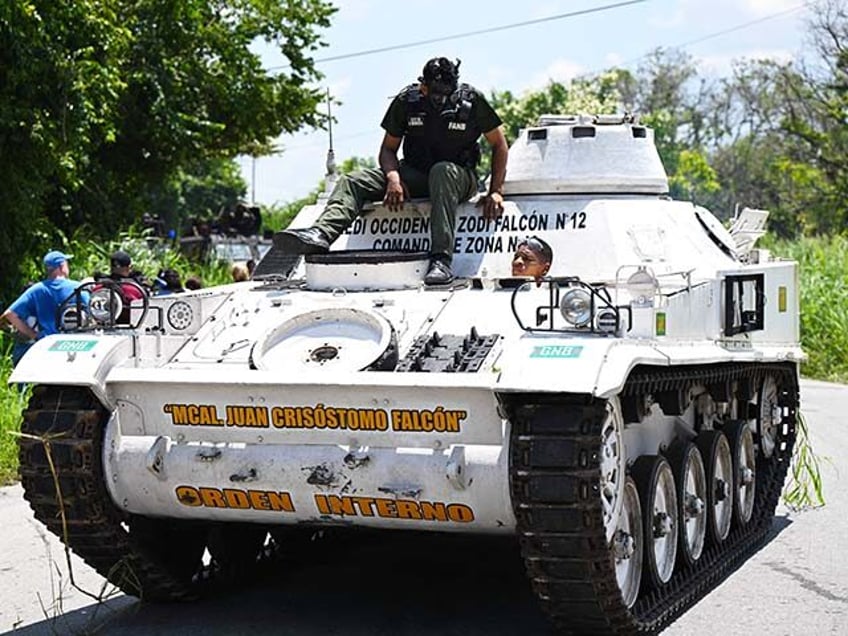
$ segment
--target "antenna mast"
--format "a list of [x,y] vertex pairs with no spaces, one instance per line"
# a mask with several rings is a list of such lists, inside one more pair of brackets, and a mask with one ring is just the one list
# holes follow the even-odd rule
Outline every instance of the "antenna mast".
[[329,88],[326,89],[327,100],[328,123],[329,141],[329,148],[327,153],[326,168],[327,171],[326,176],[329,178],[334,178],[336,174],[336,165],[334,155],[332,125],[331,98]]

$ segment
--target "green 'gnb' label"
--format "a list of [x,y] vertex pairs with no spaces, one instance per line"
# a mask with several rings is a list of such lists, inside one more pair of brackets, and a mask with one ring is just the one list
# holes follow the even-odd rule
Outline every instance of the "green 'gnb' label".
[[49,349],[50,351],[69,352],[82,352],[91,350],[96,344],[98,340],[61,340],[52,344]]
[[582,346],[551,345],[547,346],[535,346],[530,356],[532,358],[575,358],[579,357],[582,351]]

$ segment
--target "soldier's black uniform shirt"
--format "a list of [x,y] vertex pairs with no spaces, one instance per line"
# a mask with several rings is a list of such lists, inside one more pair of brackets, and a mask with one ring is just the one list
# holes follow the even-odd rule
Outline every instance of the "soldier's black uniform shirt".
[[382,128],[390,135],[403,139],[403,156],[406,163],[426,173],[437,162],[448,161],[471,168],[476,167],[480,154],[478,140],[481,135],[500,126],[503,122],[481,93],[467,84],[461,84],[448,99],[443,109],[439,111],[420,91],[418,84],[412,84],[403,89],[392,101],[381,123]]

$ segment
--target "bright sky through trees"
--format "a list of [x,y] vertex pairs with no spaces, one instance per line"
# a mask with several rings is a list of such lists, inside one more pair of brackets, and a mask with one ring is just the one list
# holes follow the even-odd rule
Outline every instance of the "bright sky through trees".
[[[418,5],[386,0],[336,0],[339,9],[323,39],[330,45],[315,55],[316,59],[343,57],[360,52],[531,22],[527,25],[406,48],[318,63],[325,76],[323,83],[342,104],[333,108],[335,153],[338,160],[353,156],[375,157],[382,134],[379,123],[391,97],[405,85],[416,80],[426,59],[438,55],[462,59],[461,78],[487,93],[493,90],[509,90],[515,93],[543,88],[549,79],[560,81],[615,65],[635,68],[642,57],[655,48],[681,46],[698,59],[701,72],[726,75],[733,59],[744,57],[773,57],[784,61],[798,55],[803,43],[806,15],[804,0],[652,0],[559,19],[544,18],[619,4],[616,0],[532,0],[520,3],[462,2],[436,0]],[[328,136],[324,130],[283,137],[277,143],[284,151],[277,156],[259,158],[255,163],[256,201],[266,204],[288,202],[313,190],[323,175]],[[243,174],[249,185],[254,175],[251,158],[240,158]],[[267,68],[281,63],[271,52],[262,53]]]

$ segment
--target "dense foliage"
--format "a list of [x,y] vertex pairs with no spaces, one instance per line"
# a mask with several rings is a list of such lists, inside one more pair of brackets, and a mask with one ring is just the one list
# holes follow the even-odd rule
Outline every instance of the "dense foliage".
[[[324,95],[313,83],[319,77],[310,54],[320,45],[318,29],[328,26],[333,7],[323,0],[278,3],[255,0],[6,0],[0,4],[0,168],[5,184],[0,193],[4,231],[0,235],[0,294],[7,297],[22,281],[17,267],[22,254],[38,254],[83,227],[92,238],[110,237],[146,212],[160,211],[170,217],[175,199],[185,195],[181,182],[227,171],[220,162],[268,143],[280,134],[323,123],[317,107]],[[251,47],[259,38],[276,44],[289,65],[284,72],[268,74]],[[244,191],[244,183],[235,183],[236,193]]]
[[16,386],[8,387],[6,382],[11,370],[11,355],[12,341],[7,337],[0,336],[0,486],[8,484],[17,479],[17,439],[15,435],[20,429],[21,411],[25,407],[29,394],[28,389],[22,389]]
[[772,247],[775,253],[799,262],[801,274],[800,286],[802,310],[801,315],[801,339],[808,358],[802,369],[804,374],[814,378],[838,382],[848,383],[848,281],[845,276],[848,271],[848,236],[835,236],[816,239],[806,238],[799,241],[775,241]]
[[784,63],[754,59],[736,61],[730,75],[716,80],[701,74],[690,56],[677,50],[657,50],[633,71],[618,69],[576,79],[567,84],[552,82],[543,90],[517,96],[508,91],[494,93],[490,98],[505,122],[509,139],[544,113],[630,112],[639,114],[642,122],[654,128],[657,145],[669,176],[672,196],[696,201],[727,219],[738,204],[771,210],[770,229],[782,238],[842,233],[848,221],[848,13],[840,0],[821,0],[810,5],[809,38],[813,45],[806,58]]

